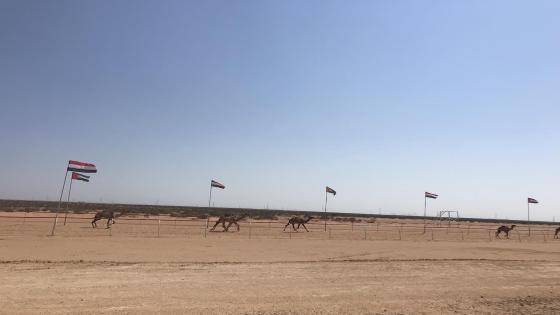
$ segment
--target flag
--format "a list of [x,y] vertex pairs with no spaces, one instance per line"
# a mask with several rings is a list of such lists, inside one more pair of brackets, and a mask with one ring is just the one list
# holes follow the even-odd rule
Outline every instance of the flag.
[[326,192],[329,193],[333,193],[331,194],[336,195],[336,191],[331,188],[327,186],[326,187]]
[[215,187],[223,189],[225,189],[225,185],[222,184],[214,180],[211,180],[211,187]]
[[528,198],[528,203],[538,204],[537,203],[539,202],[537,200],[532,198]]
[[428,198],[436,199],[438,196],[437,194],[429,193],[430,192],[425,192],[425,197]]
[[89,180],[90,176],[88,176],[74,172],[72,172],[72,177],[70,177],[74,180],[79,180],[87,182],[89,182]]
[[68,166],[67,171],[79,172],[84,173],[97,173],[97,170],[95,165],[91,163],[87,163],[71,160],[68,162]]

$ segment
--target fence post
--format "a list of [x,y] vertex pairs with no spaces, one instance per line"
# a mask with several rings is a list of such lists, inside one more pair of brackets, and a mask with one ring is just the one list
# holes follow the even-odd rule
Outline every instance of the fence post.
[[331,230],[329,227],[329,237],[328,237],[330,241],[331,237]]
[[[203,225],[204,235],[203,233],[204,236],[202,237],[206,238],[207,236],[207,228],[206,229]],[[206,225],[207,226],[208,224],[208,220],[207,218]]]
[[520,234],[517,230],[518,240],[520,243],[521,241]]
[[464,241],[464,234],[462,230],[461,231],[461,240]]
[[489,239],[490,243],[492,241],[491,232],[492,231],[488,230]]
[[351,230],[354,231],[354,221],[351,221]]
[[160,220],[158,217],[157,235],[158,239],[160,236]]
[[364,230],[364,240],[367,240],[367,230]]
[[249,221],[249,233],[248,238],[251,239],[252,228],[251,221]]
[[434,236],[433,229],[431,231],[431,240],[433,241],[434,240]]
[[402,240],[401,233],[401,229],[398,230],[399,240]]

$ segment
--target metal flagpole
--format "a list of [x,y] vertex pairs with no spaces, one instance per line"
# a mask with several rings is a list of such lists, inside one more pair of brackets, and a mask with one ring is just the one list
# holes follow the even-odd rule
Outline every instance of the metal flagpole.
[[426,228],[426,201],[427,199],[425,195],[425,199],[424,214],[424,229],[423,233],[425,234]]
[[327,210],[328,192],[325,192],[325,201],[324,218],[324,230],[326,233],[327,219]]
[[210,186],[210,193],[208,206],[210,209],[211,205],[212,190],[212,183]]
[[529,211],[530,203],[528,199],[528,217],[527,221],[528,229],[528,233],[529,237],[531,235],[530,224],[530,216]]
[[61,193],[59,200],[58,208],[56,213],[55,216],[50,236],[54,236],[54,233],[57,221],[58,216],[58,212],[60,211],[63,194],[65,187],[66,180],[67,178],[69,162],[68,161],[67,167],[67,171],[66,171],[63,185]]
[[64,220],[64,226],[66,225],[67,217],[68,213],[69,205],[70,198],[72,185],[73,181],[72,177],[70,183],[68,196],[67,201],[67,205]]

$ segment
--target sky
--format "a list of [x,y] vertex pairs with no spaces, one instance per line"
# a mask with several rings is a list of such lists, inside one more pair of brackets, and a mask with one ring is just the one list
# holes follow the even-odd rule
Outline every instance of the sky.
[[540,201],[530,209],[532,220],[560,220],[560,25],[558,1],[298,1],[12,1],[0,0],[0,199],[58,200],[68,159],[95,163],[99,170],[89,183],[73,183],[72,201],[80,201],[202,206],[207,205],[211,178],[226,184],[226,190],[213,190],[213,206],[288,209],[320,211],[324,208],[326,184],[337,191],[337,196],[329,196],[328,211],[422,215],[425,191],[441,195],[437,200],[428,199],[428,215],[441,210],[458,210],[463,217],[527,219],[527,196]]

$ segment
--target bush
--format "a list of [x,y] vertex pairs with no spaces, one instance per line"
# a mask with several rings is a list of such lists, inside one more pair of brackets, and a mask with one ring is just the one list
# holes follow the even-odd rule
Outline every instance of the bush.
[[252,216],[251,218],[255,220],[278,220],[278,218],[277,216],[272,214],[267,214],[269,215],[260,215]]

